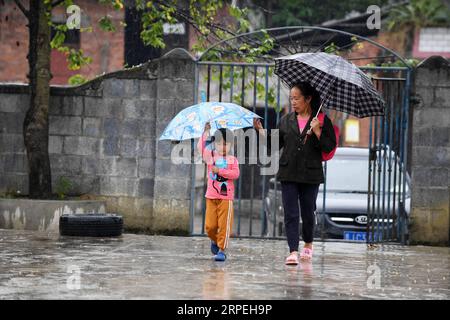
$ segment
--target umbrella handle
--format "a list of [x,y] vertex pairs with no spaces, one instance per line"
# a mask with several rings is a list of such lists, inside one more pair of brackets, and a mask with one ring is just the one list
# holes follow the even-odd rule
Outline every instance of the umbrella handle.
[[[210,124],[210,130],[208,132],[208,136],[211,136],[211,132],[210,132],[212,128],[211,125],[212,119],[211,118],[207,121],[206,122]],[[205,124],[206,126],[206,123]]]
[[[322,108],[324,102],[322,102],[315,116],[317,119],[317,117],[320,112],[320,111]],[[310,127],[307,132],[308,135],[310,135],[312,131],[312,128]]]
[[[317,117],[325,101],[325,99],[322,99],[322,102],[317,112],[315,117]],[[312,131],[312,128],[310,128],[307,132],[308,135],[310,135]],[[329,87],[328,85],[328,89],[326,93],[327,94],[326,98],[327,97],[330,89],[331,84]],[[333,78],[332,84],[336,81],[336,77],[334,80]],[[337,63],[337,59],[334,64],[335,66]]]

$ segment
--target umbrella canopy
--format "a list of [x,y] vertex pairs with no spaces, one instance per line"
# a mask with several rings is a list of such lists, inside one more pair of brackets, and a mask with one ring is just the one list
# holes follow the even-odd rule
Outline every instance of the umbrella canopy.
[[261,118],[256,114],[236,104],[219,102],[203,102],[184,109],[177,114],[171,121],[161,135],[160,140],[177,140],[179,141],[188,139],[201,137],[206,122],[210,122],[211,129],[212,136],[216,130],[222,128],[227,128],[231,130],[248,127],[253,127],[253,118]]
[[303,53],[282,57],[275,60],[275,72],[281,79],[286,84],[290,87],[299,82],[309,82],[319,93],[322,100],[322,106],[328,108],[343,112],[348,113],[360,118],[371,116],[379,116],[384,114],[385,103],[379,92],[375,88],[370,78],[356,66],[339,56],[321,52],[316,53]]

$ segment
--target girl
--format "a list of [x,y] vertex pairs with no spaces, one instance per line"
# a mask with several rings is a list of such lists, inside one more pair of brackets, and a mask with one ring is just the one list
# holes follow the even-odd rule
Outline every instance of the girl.
[[205,145],[210,129],[210,124],[206,123],[203,134],[198,144],[198,148],[202,155],[203,159],[207,164],[208,182],[206,194],[206,213],[205,226],[208,237],[211,239],[211,251],[216,261],[226,261],[226,256],[225,251],[227,247],[233,224],[233,218],[234,182],[239,176],[239,165],[237,159],[229,153],[232,147],[233,137],[233,133],[227,129],[220,129],[216,131],[214,140],[215,144],[215,151],[207,149]]

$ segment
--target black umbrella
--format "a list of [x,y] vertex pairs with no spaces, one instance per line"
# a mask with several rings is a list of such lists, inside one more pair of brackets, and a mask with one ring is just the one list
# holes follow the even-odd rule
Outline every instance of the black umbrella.
[[362,118],[372,116],[379,116],[384,114],[385,103],[379,92],[375,89],[370,78],[355,65],[336,55],[320,52],[318,53],[303,53],[282,57],[275,60],[275,72],[281,79],[286,84],[290,87],[299,82],[308,82],[318,91],[322,99],[322,103],[319,110],[323,107],[351,114],[357,117]]

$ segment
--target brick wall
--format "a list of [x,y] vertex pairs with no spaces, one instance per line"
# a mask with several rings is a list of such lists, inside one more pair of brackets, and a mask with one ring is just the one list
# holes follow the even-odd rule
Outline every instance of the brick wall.
[[7,0],[5,5],[0,6],[0,82],[26,82],[27,80],[26,75],[28,71],[28,62],[26,58],[28,51],[28,31],[26,26],[27,20],[23,14],[11,0]]
[[[53,49],[51,69],[54,76],[51,84],[67,84],[67,80],[71,75],[79,73],[88,78],[92,78],[98,75],[122,69],[124,64],[124,31],[119,22],[124,20],[123,10],[117,12],[106,5],[99,4],[98,1],[82,0],[77,0],[73,3],[78,5],[82,11],[81,27],[93,26],[93,32],[80,32],[80,47],[86,55],[92,57],[92,63],[78,71],[68,71],[65,56]],[[27,83],[28,62],[26,58],[28,51],[28,35],[27,20],[12,0],[6,0],[4,5],[0,7],[0,62],[0,82],[16,82]],[[113,22],[117,29],[116,32],[103,32],[98,26],[98,20],[106,14],[110,15]],[[65,19],[66,15],[63,7],[57,7],[52,12],[54,19],[59,21]]]

